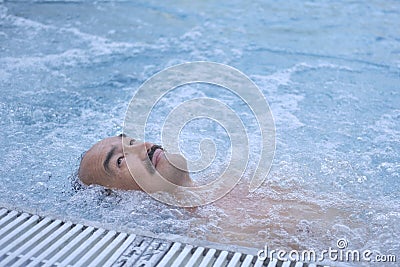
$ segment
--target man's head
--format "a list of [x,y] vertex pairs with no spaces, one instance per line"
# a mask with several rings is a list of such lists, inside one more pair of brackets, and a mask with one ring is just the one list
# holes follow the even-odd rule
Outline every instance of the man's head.
[[105,138],[94,145],[86,152],[81,161],[78,173],[80,179],[85,185],[96,184],[111,188],[115,188],[127,190],[141,190],[137,182],[133,178],[129,169],[130,168],[135,178],[143,179],[157,191],[169,190],[166,188],[162,188],[157,177],[157,172],[168,181],[176,185],[187,186],[191,186],[192,182],[187,171],[187,166],[185,158],[179,154],[167,154],[161,147],[148,142],[139,142],[134,139],[121,135],[120,136]]

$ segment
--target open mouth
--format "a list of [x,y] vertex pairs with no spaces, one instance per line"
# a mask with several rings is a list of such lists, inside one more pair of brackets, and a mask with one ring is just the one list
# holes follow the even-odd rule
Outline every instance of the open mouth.
[[160,145],[153,145],[148,153],[148,156],[151,162],[153,163],[154,167],[156,167],[159,157],[164,150]]

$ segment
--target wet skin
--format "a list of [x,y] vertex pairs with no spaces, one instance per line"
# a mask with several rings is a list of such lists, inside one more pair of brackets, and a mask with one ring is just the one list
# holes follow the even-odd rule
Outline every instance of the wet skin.
[[[160,147],[148,142],[139,142],[132,138],[120,135],[103,139],[94,145],[86,152],[81,161],[78,173],[80,179],[85,185],[96,184],[111,188],[130,190],[142,190],[141,188],[132,176],[132,174],[150,184],[154,191],[168,191],[168,188],[160,184],[156,176],[160,175],[173,184],[183,186],[191,186],[192,182],[187,171],[187,166],[185,158],[179,154],[170,154],[161,149]],[[133,174],[129,171],[130,168]]]

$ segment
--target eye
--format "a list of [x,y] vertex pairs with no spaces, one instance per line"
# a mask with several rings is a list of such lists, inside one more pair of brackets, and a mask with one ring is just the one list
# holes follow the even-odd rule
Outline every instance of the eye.
[[122,163],[122,161],[124,157],[122,156],[123,157],[119,157],[117,160],[117,166],[120,167]]
[[136,140],[135,139],[131,139],[129,143],[130,145],[134,145],[133,144]]

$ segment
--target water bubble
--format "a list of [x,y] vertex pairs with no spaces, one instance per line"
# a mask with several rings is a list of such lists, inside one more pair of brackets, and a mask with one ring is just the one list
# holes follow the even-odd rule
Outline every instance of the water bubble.
[[45,117],[41,109],[37,109],[33,111],[32,116],[33,120],[36,122],[43,122],[45,119]]

